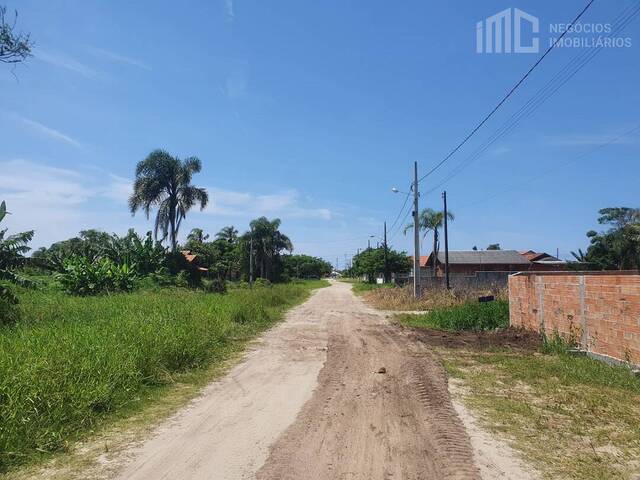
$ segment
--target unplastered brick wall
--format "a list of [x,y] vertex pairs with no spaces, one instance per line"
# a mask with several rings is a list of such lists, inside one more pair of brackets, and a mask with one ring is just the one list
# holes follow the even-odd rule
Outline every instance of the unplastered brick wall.
[[510,324],[551,335],[556,332],[567,340],[575,341],[581,348],[591,353],[638,365],[640,361],[640,275],[633,272],[523,272],[509,276]]

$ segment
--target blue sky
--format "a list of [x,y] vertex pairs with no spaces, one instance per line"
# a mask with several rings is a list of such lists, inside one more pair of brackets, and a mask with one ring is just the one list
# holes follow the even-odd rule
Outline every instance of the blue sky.
[[[414,160],[423,173],[441,160],[498,101],[540,55],[536,54],[476,54],[476,22],[512,6],[540,18],[540,43],[547,47],[550,23],[568,23],[584,6],[586,1],[485,1],[431,2],[408,0],[397,5],[387,1],[225,0],[164,2],[160,1],[8,1],[8,9],[19,9],[18,24],[35,39],[34,58],[14,69],[0,64],[0,164],[0,193],[13,213],[7,224],[11,230],[35,228],[35,248],[76,234],[79,230],[92,227],[123,233],[130,225],[144,232],[153,222],[129,214],[125,205],[136,163],[157,147],[180,157],[199,156],[204,164],[194,183],[208,188],[213,202],[205,212],[192,211],[183,225],[182,236],[197,225],[212,233],[231,223],[244,231],[250,219],[260,215],[282,218],[282,229],[293,239],[297,252],[341,260],[365,246],[369,235],[382,235],[382,222],[393,223],[405,197],[389,190],[394,186],[407,191]],[[505,248],[568,252],[587,245],[586,231],[596,227],[597,210],[607,206],[637,206],[639,134],[624,136],[591,154],[584,154],[640,124],[640,21],[634,21],[620,35],[631,44],[622,48],[605,48],[536,111],[443,186],[437,186],[533,94],[586,47],[555,49],[517,92],[464,148],[421,184],[422,189],[439,188],[421,197],[421,206],[440,207],[440,191],[446,187],[455,219],[450,228],[451,249],[483,248],[497,241]],[[596,1],[583,19],[583,23],[607,23],[633,2]],[[393,247],[410,251],[410,238],[392,231]]]

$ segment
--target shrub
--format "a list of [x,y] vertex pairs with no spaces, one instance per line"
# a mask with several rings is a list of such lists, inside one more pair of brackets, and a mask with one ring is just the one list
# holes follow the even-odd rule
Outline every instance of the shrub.
[[71,257],[64,262],[64,272],[56,275],[66,292],[76,295],[94,295],[106,292],[131,291],[135,284],[136,276],[134,268],[127,264],[118,265],[108,258],[102,258],[93,262],[85,257]]
[[271,282],[267,279],[263,278],[258,278],[253,282],[253,286],[258,287],[262,287],[271,286]]
[[[13,295],[11,297],[0,295],[0,326],[5,325],[12,324],[16,323],[19,318],[19,310],[15,302],[11,301],[10,299]],[[7,288],[0,285],[0,289]]]
[[452,307],[435,309],[423,315],[402,315],[401,320],[413,326],[446,330],[487,330],[507,327],[509,323],[509,305],[507,301],[501,300],[486,303],[472,302]]
[[167,267],[162,267],[152,273],[148,276],[156,283],[160,286],[173,286],[175,283],[175,278],[171,274]]
[[218,293],[222,294],[227,292],[227,286],[225,281],[221,279],[202,279],[202,287],[204,291],[211,293]]

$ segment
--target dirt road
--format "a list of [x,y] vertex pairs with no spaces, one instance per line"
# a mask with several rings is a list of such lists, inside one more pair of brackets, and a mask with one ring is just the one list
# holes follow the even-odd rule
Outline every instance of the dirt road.
[[366,306],[352,294],[348,284],[336,282],[330,287],[317,291],[309,301],[289,313],[285,322],[269,332],[245,359],[222,380],[213,384],[195,401],[159,429],[156,435],[132,454],[132,459],[120,475],[122,480],[195,479],[468,479],[479,478],[468,437],[450,402],[446,378],[441,366],[421,343],[409,340],[401,330],[389,325],[383,315]]

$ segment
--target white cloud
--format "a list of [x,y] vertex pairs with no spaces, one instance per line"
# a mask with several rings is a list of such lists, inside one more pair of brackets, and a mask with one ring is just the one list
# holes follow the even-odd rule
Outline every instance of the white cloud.
[[280,216],[291,218],[313,218],[327,220],[332,220],[332,212],[326,208],[310,208],[301,206],[300,193],[292,189],[270,194],[253,194],[245,192],[237,192],[213,188],[209,188],[210,203],[204,212],[216,215],[250,217],[265,215]]
[[55,241],[72,236],[78,232],[83,224],[82,219],[83,212],[80,208],[94,195],[83,176],[75,171],[43,165],[19,159],[0,162],[0,168],[9,175],[0,176],[0,199],[6,201],[8,210],[13,213],[3,221],[11,232],[35,230],[37,235],[32,246],[47,245]]
[[128,200],[133,190],[133,182],[130,180],[113,174],[109,174],[109,182],[106,187],[99,190],[99,194],[104,197],[111,199],[118,203],[127,203]]
[[28,119],[23,117],[17,116],[18,119],[26,125],[41,134],[55,140],[72,145],[76,147],[81,148],[81,144],[76,140],[69,136],[57,130],[42,124],[36,121]]
[[133,66],[146,70],[150,71],[152,67],[134,58],[119,54],[108,50],[95,47],[88,46],[87,49],[88,50],[95,55],[100,56],[108,60]]
[[225,4],[225,8],[227,16],[227,21],[232,23],[235,17],[233,0],[224,0]]
[[[31,230],[37,231],[32,247],[47,246],[54,242],[76,235],[79,231],[88,228],[98,228],[110,232],[124,233],[132,225],[142,232],[151,228],[151,223],[142,215],[136,215],[133,219],[125,205],[132,190],[132,180],[89,168],[79,171],[56,167],[23,159],[11,159],[0,161],[0,169],[9,174],[0,176],[0,200],[6,200],[8,209],[12,214],[2,223],[13,232]],[[204,212],[209,217],[189,215],[189,225],[211,228],[217,223],[216,216],[222,221],[239,224],[261,215],[286,219],[332,219],[332,212],[325,208],[308,208],[297,190],[286,190],[274,193],[256,194],[213,188],[208,188],[211,203]],[[187,225],[182,228],[183,236],[191,228]]]
[[41,49],[37,49],[34,54],[35,58],[58,67],[64,68],[79,74],[87,78],[92,79],[97,77],[98,73],[94,70],[71,57],[65,54],[46,51]]
[[10,172],[10,175],[0,175],[0,189],[6,198],[24,203],[48,205],[54,207],[77,205],[84,202],[92,195],[92,191],[84,185],[83,177],[75,171],[41,165],[25,160],[16,159],[0,163],[0,168],[5,172]]

